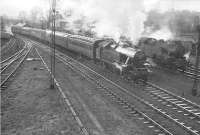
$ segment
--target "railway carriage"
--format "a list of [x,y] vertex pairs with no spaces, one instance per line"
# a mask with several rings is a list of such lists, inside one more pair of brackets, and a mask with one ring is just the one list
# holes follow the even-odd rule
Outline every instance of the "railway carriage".
[[[66,48],[67,40],[65,37],[66,36],[68,36],[68,34],[59,32],[55,32],[55,44],[61,47]],[[52,36],[52,33],[51,34]]]
[[43,34],[44,36],[45,32],[44,30],[34,29],[36,28],[31,28],[30,31],[30,36],[37,39],[41,41],[44,37]]
[[42,30],[40,40],[41,42],[48,43],[47,39],[48,33],[47,35],[48,31],[46,30]]
[[76,35],[71,35],[67,37],[67,49],[72,51],[77,52],[92,59],[95,59],[96,57],[95,45],[96,39],[90,38],[85,37]]
[[51,38],[51,33],[53,33],[49,30],[46,30],[44,42],[50,43],[52,39]]
[[32,35],[29,33],[31,32],[31,28],[27,27],[24,27],[24,28],[21,32],[22,35],[28,36]]

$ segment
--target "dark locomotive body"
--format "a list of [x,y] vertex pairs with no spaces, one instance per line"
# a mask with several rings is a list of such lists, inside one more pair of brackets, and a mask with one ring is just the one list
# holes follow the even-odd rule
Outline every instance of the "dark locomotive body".
[[141,79],[146,81],[147,80],[148,72],[147,68],[145,66],[146,61],[146,57],[143,52],[142,53],[139,49],[135,49],[131,47],[127,46],[121,46],[117,44],[112,40],[106,40],[102,42],[101,42],[98,47],[96,53],[97,51],[97,59],[101,59],[100,60],[105,66],[110,68],[115,71],[119,72],[120,75],[124,75],[127,76],[133,80]]
[[[142,79],[146,81],[147,80],[148,72],[147,68],[145,67],[146,57],[139,49],[134,49],[130,47],[123,47],[118,45],[114,40],[110,39],[100,39],[92,38],[76,35],[67,34],[67,33],[56,32],[55,35],[55,40],[56,46],[58,46],[74,52],[78,53],[94,60],[95,62],[100,61],[104,65],[109,68],[118,72],[122,75],[126,75],[135,80],[138,79]],[[51,31],[25,27],[13,26],[11,31],[15,34],[24,35],[28,37],[34,38],[40,41],[48,43],[51,42]]]
[[162,66],[172,69],[180,69],[185,70],[187,66],[188,63],[184,55],[186,54],[188,50],[186,49],[181,41],[170,41],[158,40],[151,38],[143,38],[145,39],[141,39],[139,43],[139,47],[144,51],[145,55],[153,59],[156,64]]

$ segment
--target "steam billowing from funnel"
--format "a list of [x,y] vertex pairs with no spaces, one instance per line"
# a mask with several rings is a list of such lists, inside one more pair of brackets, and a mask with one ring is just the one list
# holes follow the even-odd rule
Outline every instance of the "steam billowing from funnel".
[[200,1],[198,0],[144,0],[144,3],[145,11],[155,10],[161,13],[163,13],[167,11],[174,10],[183,11],[181,10],[195,11],[200,12]]
[[184,56],[188,62],[190,55],[190,53],[192,52],[187,52]]
[[66,5],[62,5],[62,8],[69,9],[73,11],[74,15],[72,19],[75,18],[80,15],[84,16],[88,19],[85,20],[92,22],[92,21],[96,21],[95,26],[93,30],[97,35],[101,37],[104,36],[108,36],[113,38],[117,41],[119,40],[120,36],[124,36],[127,37],[133,41],[140,37],[144,29],[143,24],[143,23],[146,19],[146,16],[142,9],[144,9],[142,1],[134,0],[124,0],[126,1],[118,0],[75,0],[77,1],[72,1],[66,2]]

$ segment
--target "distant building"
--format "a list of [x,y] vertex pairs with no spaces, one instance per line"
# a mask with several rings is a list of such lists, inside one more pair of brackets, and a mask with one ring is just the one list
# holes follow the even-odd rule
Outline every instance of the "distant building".
[[190,41],[194,42],[194,43],[198,41],[198,33],[186,33],[182,34],[176,35],[176,38],[175,39],[183,41]]

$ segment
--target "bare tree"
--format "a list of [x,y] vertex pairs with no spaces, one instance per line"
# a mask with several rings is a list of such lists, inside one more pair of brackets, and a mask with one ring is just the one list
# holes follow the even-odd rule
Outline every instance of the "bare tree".
[[23,23],[27,21],[28,17],[25,11],[20,11],[18,17],[19,18],[21,23]]
[[32,9],[30,13],[30,20],[33,22],[37,22],[40,14],[41,12],[39,8],[32,8]]

